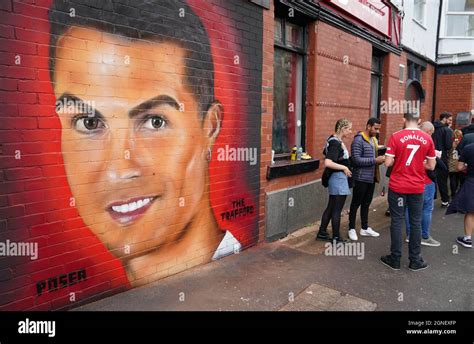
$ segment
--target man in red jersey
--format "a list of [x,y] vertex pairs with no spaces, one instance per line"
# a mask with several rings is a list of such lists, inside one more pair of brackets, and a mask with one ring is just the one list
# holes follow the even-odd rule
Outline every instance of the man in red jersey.
[[419,114],[409,113],[404,115],[405,129],[395,132],[390,138],[386,154],[385,167],[394,166],[390,177],[388,199],[391,218],[391,254],[380,258],[382,263],[395,270],[400,270],[400,264],[402,241],[402,228],[404,221],[405,208],[408,207],[409,213],[409,221],[411,228],[409,242],[409,269],[413,271],[423,270],[429,266],[421,258],[421,224],[425,175],[425,170],[434,170],[436,163],[436,157],[434,144],[430,136],[418,128]]

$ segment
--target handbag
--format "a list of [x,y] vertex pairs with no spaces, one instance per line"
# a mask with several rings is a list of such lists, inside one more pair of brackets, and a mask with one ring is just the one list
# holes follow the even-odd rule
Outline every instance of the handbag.
[[333,170],[326,167],[323,172],[322,179],[321,179],[323,187],[327,188],[328,186],[329,180],[332,174]]
[[[323,172],[323,174],[321,180],[323,187],[327,188],[329,184],[329,180],[331,176],[334,171],[331,169],[326,167]],[[327,140],[325,146],[323,150],[323,155],[325,156],[327,155],[327,151],[329,144],[330,141],[337,140],[335,137],[330,136]]]

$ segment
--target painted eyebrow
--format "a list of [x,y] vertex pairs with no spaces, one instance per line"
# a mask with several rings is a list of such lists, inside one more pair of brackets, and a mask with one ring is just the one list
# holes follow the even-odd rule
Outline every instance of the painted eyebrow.
[[[67,92],[65,92],[56,100],[56,104],[61,101],[65,101],[66,103],[71,101],[79,105],[83,104],[87,104],[87,102],[86,102],[79,97]],[[89,109],[93,110],[94,116],[103,119],[105,118],[101,112],[92,107]]]
[[129,111],[129,117],[132,118],[136,116],[141,112],[146,111],[159,106],[164,105],[168,105],[175,108],[177,110],[181,109],[177,101],[172,97],[165,95],[159,95],[157,96],[147,100],[144,102],[138,105]]
[[[165,95],[159,95],[141,103],[130,110],[128,114],[131,119],[136,116],[141,112],[152,109],[152,108],[163,105],[168,105],[173,107],[178,110],[180,109],[178,102],[172,97]],[[67,102],[72,101],[78,104],[88,104],[77,96],[74,95],[67,92],[65,92],[58,98],[57,102],[64,100]],[[105,118],[99,111],[94,108],[94,112],[97,117],[104,119]]]

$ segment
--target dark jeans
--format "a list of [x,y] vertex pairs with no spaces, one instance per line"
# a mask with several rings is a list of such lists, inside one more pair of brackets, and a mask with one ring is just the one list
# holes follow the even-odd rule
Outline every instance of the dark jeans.
[[353,195],[350,207],[349,222],[349,229],[355,229],[355,225],[357,212],[358,208],[361,207],[360,213],[361,219],[361,229],[368,229],[368,218],[369,208],[372,201],[375,187],[375,183],[369,183],[357,181],[354,181]]
[[331,220],[332,225],[332,229],[333,237],[339,237],[340,235],[339,231],[340,227],[341,215],[345,202],[347,195],[329,195],[329,201],[327,207],[324,212],[321,221],[320,227],[320,231],[326,232],[328,225]]
[[409,241],[409,260],[412,262],[417,262],[421,261],[421,226],[422,220],[423,194],[399,194],[389,189],[388,195],[388,199],[391,218],[391,224],[390,228],[391,234],[391,254],[393,258],[399,261],[402,254],[401,250],[402,246],[402,228],[404,224],[405,208],[408,207],[409,213],[409,222],[411,227]]
[[437,186],[438,186],[441,197],[442,202],[449,202],[450,198],[449,199],[448,188],[448,175],[449,175],[448,171],[446,171],[440,168],[436,169],[437,182]]

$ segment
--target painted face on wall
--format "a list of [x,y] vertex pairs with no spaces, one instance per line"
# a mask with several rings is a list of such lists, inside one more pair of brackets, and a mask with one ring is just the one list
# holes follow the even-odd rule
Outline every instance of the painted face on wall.
[[203,228],[218,229],[209,204],[208,171],[208,152],[218,134],[220,125],[220,108],[214,104],[202,120],[197,97],[185,83],[185,65],[186,51],[175,43],[157,43],[132,40],[86,28],[72,27],[59,39],[56,55],[54,90],[57,101],[57,110],[62,126],[62,151],[68,180],[78,211],[86,224],[116,256],[124,260],[162,251],[172,251],[171,246],[178,246],[172,254],[185,254],[187,243],[194,242],[198,244],[205,241],[206,232]]

